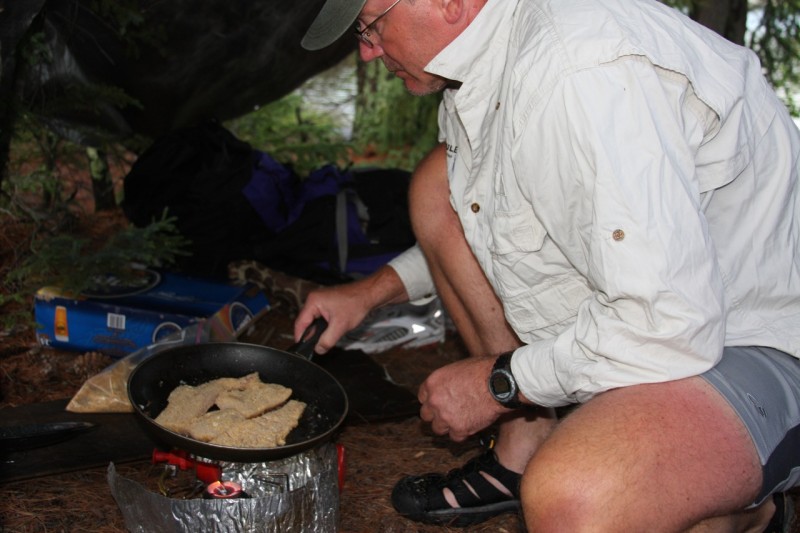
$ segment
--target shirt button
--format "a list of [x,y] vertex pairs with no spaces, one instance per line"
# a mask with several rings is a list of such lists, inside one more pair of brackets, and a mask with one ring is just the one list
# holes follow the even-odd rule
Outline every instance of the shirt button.
[[480,206],[478,203],[475,203],[471,204],[470,208],[473,213],[478,213],[480,210]]
[[498,101],[496,104],[495,111],[499,110],[501,103]]
[[621,241],[625,238],[625,234],[623,230],[619,229],[615,229],[612,234],[612,238],[616,241]]

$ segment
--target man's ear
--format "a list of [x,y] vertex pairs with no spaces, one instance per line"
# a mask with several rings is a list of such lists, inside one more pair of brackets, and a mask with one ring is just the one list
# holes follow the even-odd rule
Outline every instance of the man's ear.
[[446,22],[452,24],[457,22],[465,16],[465,2],[469,0],[439,0]]

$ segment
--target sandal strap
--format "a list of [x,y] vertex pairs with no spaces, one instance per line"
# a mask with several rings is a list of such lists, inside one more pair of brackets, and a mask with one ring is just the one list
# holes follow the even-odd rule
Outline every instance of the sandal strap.
[[474,507],[494,503],[501,501],[512,499],[494,486],[481,474],[472,473],[467,476],[462,477],[457,481],[449,483],[447,486],[452,492],[460,507],[465,508]]
[[495,453],[490,449],[478,456],[474,460],[477,465],[477,469],[488,474],[496,479],[512,494],[515,499],[519,499],[520,491],[521,475],[506,468],[500,464]]
[[[451,470],[439,483],[429,485],[428,497],[430,502],[435,508],[441,505],[449,507],[442,495],[443,488],[448,487],[461,507],[472,507],[516,499],[518,498],[521,475],[511,471],[500,465],[493,451],[488,451],[472,459],[460,468]],[[482,472],[493,477],[512,493],[511,497],[496,487],[484,476]]]

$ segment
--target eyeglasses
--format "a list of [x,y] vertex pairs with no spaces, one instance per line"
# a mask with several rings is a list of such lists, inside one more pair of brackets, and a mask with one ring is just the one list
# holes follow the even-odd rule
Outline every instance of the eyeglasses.
[[353,30],[356,38],[370,48],[374,48],[374,44],[368,39],[371,35],[371,30],[376,23],[383,17],[387,15],[389,11],[395,7],[401,0],[397,0],[390,5],[387,9],[373,20],[370,24],[366,25],[363,29],[359,29],[360,23],[357,19]]

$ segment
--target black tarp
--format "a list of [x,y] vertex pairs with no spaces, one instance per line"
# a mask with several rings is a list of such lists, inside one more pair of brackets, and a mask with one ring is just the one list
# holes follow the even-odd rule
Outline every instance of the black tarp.
[[[117,106],[99,101],[63,109],[48,107],[47,114],[53,126],[71,131],[73,140],[87,141],[93,129],[123,137],[135,133],[153,137],[209,119],[228,120],[286,95],[314,75],[334,65],[355,49],[355,40],[347,35],[333,46],[316,53],[301,49],[300,40],[323,0],[89,0],[0,0],[0,89],[6,103],[12,94],[34,108],[43,108],[65,95],[89,84],[116,87],[141,105]],[[29,30],[45,36],[40,46],[47,52],[34,62],[21,58],[18,45]]]

